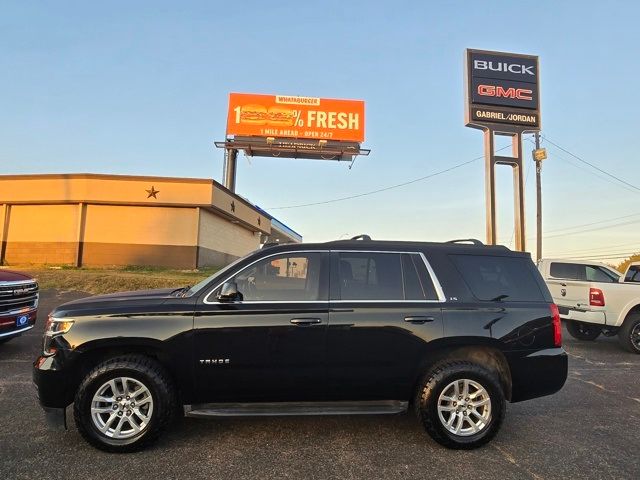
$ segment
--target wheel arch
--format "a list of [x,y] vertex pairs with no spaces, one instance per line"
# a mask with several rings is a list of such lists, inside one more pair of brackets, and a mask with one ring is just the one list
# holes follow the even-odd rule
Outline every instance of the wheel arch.
[[478,364],[494,372],[498,377],[507,400],[511,400],[512,396],[512,381],[511,370],[507,359],[497,341],[490,339],[469,338],[453,345],[440,345],[429,351],[423,358],[419,366],[418,373],[415,380],[414,392],[416,391],[423,376],[436,364],[448,361],[470,361]]
[[141,355],[152,359],[162,366],[169,376],[177,391],[178,396],[181,397],[185,389],[190,387],[185,376],[179,376],[172,366],[170,358],[160,340],[145,338],[130,338],[124,339],[115,338],[89,342],[76,349],[78,355],[75,360],[76,367],[74,371],[73,386],[71,390],[75,393],[83,378],[97,365],[111,358],[126,355]]

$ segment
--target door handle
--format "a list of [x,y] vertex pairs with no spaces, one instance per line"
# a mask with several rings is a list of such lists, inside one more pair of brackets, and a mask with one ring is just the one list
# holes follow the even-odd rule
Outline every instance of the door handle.
[[415,324],[422,324],[435,321],[435,317],[431,316],[408,316],[404,318],[404,321],[407,322]]
[[322,320],[319,318],[292,318],[289,322],[295,325],[305,325],[320,324]]

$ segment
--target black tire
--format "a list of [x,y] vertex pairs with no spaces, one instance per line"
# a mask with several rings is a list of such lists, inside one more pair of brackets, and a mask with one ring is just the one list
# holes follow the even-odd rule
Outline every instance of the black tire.
[[[477,448],[487,443],[497,434],[503,421],[506,407],[505,399],[501,384],[496,374],[478,364],[466,361],[454,361],[437,364],[423,378],[419,385],[414,404],[418,418],[428,434],[437,442],[448,448],[465,450]],[[441,420],[438,411],[438,398],[453,381],[467,379],[478,383],[487,391],[490,399],[491,413],[488,423],[477,433],[466,436],[459,435],[449,432]]]
[[640,313],[634,313],[628,315],[622,325],[618,333],[619,344],[626,350],[633,353],[640,354]]
[[11,337],[7,338],[0,338],[0,345],[1,345],[11,340],[13,338]]
[[598,325],[574,321],[567,320],[566,325],[567,329],[571,336],[579,340],[586,341],[593,341],[601,335],[602,331],[602,327]]
[[[91,370],[83,379],[76,394],[74,402],[74,419],[80,433],[90,444],[99,449],[110,452],[122,453],[138,451],[155,442],[172,420],[176,409],[176,400],[175,391],[169,376],[163,367],[151,358],[141,355],[125,355],[108,359]],[[147,425],[141,432],[129,438],[123,439],[111,438],[100,432],[94,423],[91,414],[91,404],[94,396],[100,387],[110,380],[119,377],[128,377],[140,382],[149,390],[152,400],[153,410]]]

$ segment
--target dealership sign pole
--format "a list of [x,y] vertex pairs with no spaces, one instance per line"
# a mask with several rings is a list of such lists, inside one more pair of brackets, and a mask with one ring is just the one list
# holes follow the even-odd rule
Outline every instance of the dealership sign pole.
[[[515,241],[516,250],[525,251],[525,224],[522,137],[523,132],[540,131],[539,67],[538,56],[466,49],[466,104],[465,122],[466,126],[484,130],[486,217],[486,238],[488,244],[497,244],[496,212],[495,165],[509,165],[513,168]],[[495,155],[495,135],[510,136],[512,141],[512,156]]]

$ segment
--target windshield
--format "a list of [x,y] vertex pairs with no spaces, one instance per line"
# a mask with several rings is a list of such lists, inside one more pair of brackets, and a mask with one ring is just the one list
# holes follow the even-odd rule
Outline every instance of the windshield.
[[244,256],[237,259],[220,270],[191,287],[185,292],[184,296],[188,297],[196,294],[217,278],[221,277],[238,264],[245,259],[250,256],[257,252],[259,250],[255,250]]

